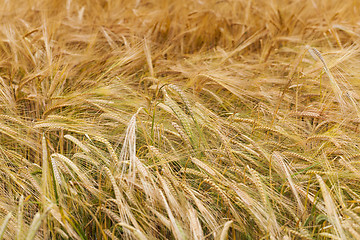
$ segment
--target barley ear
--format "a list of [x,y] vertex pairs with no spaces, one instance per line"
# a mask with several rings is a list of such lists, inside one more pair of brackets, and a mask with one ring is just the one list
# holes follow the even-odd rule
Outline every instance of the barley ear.
[[41,215],[40,212],[37,212],[34,217],[32,222],[29,228],[28,233],[26,237],[26,240],[33,240],[41,224],[42,220],[46,217],[48,212],[51,210],[52,206],[51,204]]
[[119,225],[130,230],[138,240],[147,240],[147,237],[139,230],[125,223],[118,223],[118,225]]
[[224,240],[228,239],[228,232],[233,222],[234,221],[229,221],[227,222],[226,222],[220,236],[219,240]]
[[320,185],[321,191],[324,199],[326,210],[327,213],[330,218],[329,219],[331,224],[333,224],[335,230],[340,239],[346,240],[347,239],[341,225],[340,219],[336,210],[336,207],[334,202],[328,189],[328,188],[322,178],[318,175],[316,175],[316,177]]
[[23,222],[23,206],[24,202],[24,198],[23,194],[20,198],[19,202],[17,218],[17,238],[15,239],[22,239],[23,235],[23,228],[22,230]]
[[8,223],[12,216],[12,213],[11,212],[7,214],[0,228],[0,240],[4,239],[3,238],[4,233]]

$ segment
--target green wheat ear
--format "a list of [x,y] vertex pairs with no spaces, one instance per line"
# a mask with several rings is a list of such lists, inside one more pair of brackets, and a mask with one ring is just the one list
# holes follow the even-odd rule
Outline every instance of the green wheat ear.
[[165,89],[161,89],[163,90],[164,98],[164,103],[171,108],[175,115],[177,117],[181,124],[192,144],[190,145],[194,146],[194,137],[190,122],[187,116],[180,107],[174,100],[170,98]]

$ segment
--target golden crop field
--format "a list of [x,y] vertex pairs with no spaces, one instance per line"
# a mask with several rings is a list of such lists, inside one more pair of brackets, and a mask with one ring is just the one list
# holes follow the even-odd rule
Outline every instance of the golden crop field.
[[360,1],[355,0],[43,0],[0,0],[0,239],[32,240],[39,239],[139,239],[213,240],[238,239],[288,240],[299,239],[360,239]]

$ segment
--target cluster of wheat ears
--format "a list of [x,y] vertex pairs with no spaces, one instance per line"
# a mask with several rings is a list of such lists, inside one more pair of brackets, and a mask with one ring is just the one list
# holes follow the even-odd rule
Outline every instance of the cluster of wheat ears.
[[0,238],[21,240],[42,239],[177,239],[273,239],[360,239],[360,110],[358,106],[360,99],[360,2],[356,0],[136,0],[0,0]]

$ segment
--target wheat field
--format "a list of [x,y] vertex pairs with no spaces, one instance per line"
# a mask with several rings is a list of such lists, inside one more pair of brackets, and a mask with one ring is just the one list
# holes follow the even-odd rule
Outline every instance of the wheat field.
[[360,18],[360,1],[354,0],[62,0],[0,0],[0,239],[30,240],[35,239],[79,239],[83,240],[108,239],[174,239],[178,240],[195,239],[269,239],[273,240],[308,239],[360,239]]

